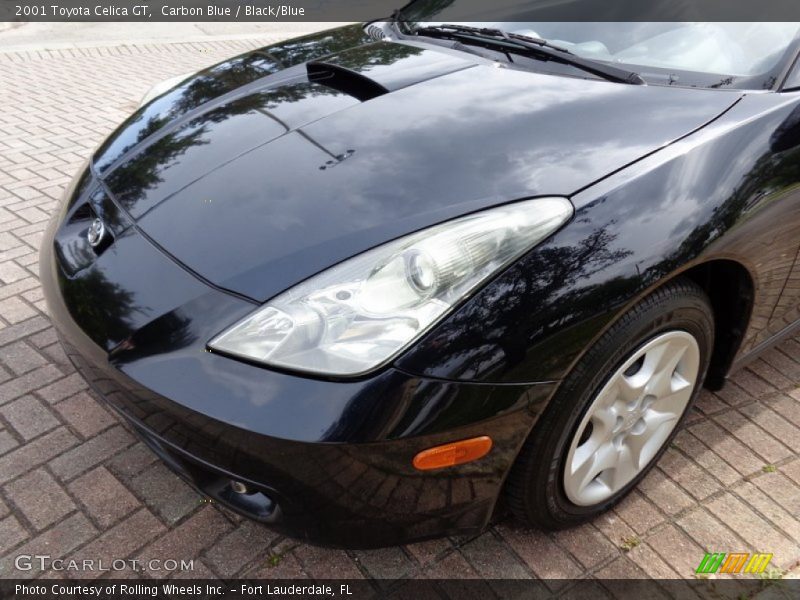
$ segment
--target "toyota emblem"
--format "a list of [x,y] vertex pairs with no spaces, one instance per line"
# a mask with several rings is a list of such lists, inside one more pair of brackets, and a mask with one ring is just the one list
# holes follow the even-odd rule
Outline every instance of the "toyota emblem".
[[105,235],[105,226],[101,219],[95,218],[91,223],[87,232],[87,241],[93,248],[99,246]]

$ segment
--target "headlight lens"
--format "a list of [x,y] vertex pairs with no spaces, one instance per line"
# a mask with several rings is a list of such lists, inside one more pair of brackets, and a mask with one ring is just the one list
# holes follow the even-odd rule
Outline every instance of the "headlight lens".
[[208,345],[214,350],[270,365],[324,375],[353,376],[373,370],[395,356],[419,337],[463,298],[488,278],[548,236],[571,217],[574,208],[566,198],[554,197],[522,201],[462,217],[392,241],[341,263],[301,283],[278,296],[212,340]]

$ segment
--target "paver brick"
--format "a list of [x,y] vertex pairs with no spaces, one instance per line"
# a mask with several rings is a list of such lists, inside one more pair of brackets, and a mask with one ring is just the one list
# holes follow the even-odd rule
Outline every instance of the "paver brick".
[[377,579],[398,579],[408,575],[416,568],[400,547],[390,547],[367,551],[358,551],[354,552],[355,556],[371,575]]
[[60,343],[55,343],[42,349],[42,353],[65,374],[74,372],[74,368],[72,364],[64,351]]
[[699,395],[696,402],[696,408],[706,415],[712,414],[724,410],[728,407],[726,403],[721,400],[718,396],[712,393],[707,390],[703,390]]
[[58,419],[52,415],[49,409],[33,396],[24,396],[0,408],[0,414],[10,425],[19,436],[27,441],[60,425]]
[[591,524],[587,524],[558,532],[554,536],[559,545],[567,550],[587,569],[591,569],[610,557],[618,553],[618,549],[598,530]]
[[48,328],[35,334],[31,335],[28,339],[35,347],[42,348],[58,341],[58,337],[54,328],[48,326]]
[[38,395],[48,402],[54,403],[69,397],[82,390],[85,390],[88,386],[85,380],[77,373],[74,373],[52,384],[42,388],[37,391]]
[[135,496],[104,467],[98,467],[73,480],[68,487],[70,493],[78,499],[86,508],[87,512],[101,527],[106,528],[141,505]]
[[[224,518],[221,512],[211,507],[205,507],[185,521],[149,545],[137,555],[140,560],[145,561],[177,557],[188,560],[197,556],[202,551],[210,546],[226,532],[232,528],[231,523]],[[151,572],[152,576],[160,578],[166,576],[167,572]]]
[[784,368],[790,372],[786,374],[782,373],[780,369],[767,362],[762,357],[748,365],[748,368],[764,380],[780,390],[789,390],[800,384],[800,379],[793,377],[795,370],[786,366],[786,361],[782,361]]
[[715,477],[725,485],[729,485],[737,481],[741,478],[740,474],[729,465],[718,455],[704,444],[687,430],[683,430],[678,433],[674,439],[675,446],[681,450],[710,474]]
[[4,493],[15,504],[18,509],[37,530],[41,530],[55,522],[75,509],[73,501],[58,483],[44,469],[40,468],[15,480],[4,487]]
[[[215,573],[201,560],[194,559],[192,562],[192,568],[190,569],[179,571],[171,576],[172,579],[190,579],[194,580],[199,579],[218,579]],[[231,586],[232,590],[235,586]]]
[[303,569],[297,558],[291,552],[280,556],[277,560],[264,560],[246,572],[244,576],[248,578],[261,579],[290,580],[296,580],[305,578],[308,576]]
[[771,393],[775,393],[777,390],[774,386],[760,378],[748,369],[742,369],[733,375],[730,380],[745,390],[749,394],[754,397],[759,398]]
[[7,284],[21,280],[28,276],[28,272],[26,270],[10,260],[4,262],[0,262],[0,282]]
[[129,448],[121,452],[113,458],[107,464],[108,468],[121,478],[128,479],[136,475],[155,462],[159,460],[157,456],[145,445],[140,441]]
[[659,468],[697,500],[701,500],[715,493],[721,489],[721,485],[707,472],[676,450],[670,448],[662,457],[659,463]]
[[[476,579],[481,578],[479,574],[459,552],[453,552],[445,556],[442,560],[431,564],[423,571],[422,575],[424,578],[440,580],[447,579]],[[469,590],[468,595],[459,594],[459,597],[476,597],[481,596],[485,597],[485,594],[481,594],[471,586],[463,589]],[[490,591],[486,585],[486,594]],[[455,585],[452,589],[459,589]]]
[[783,419],[791,423],[796,427],[800,427],[800,402],[790,396],[781,394],[765,400],[765,403]]
[[[0,317],[12,324],[16,324],[36,316],[37,312],[27,303],[15,296],[10,295],[35,287],[35,281],[30,280],[29,285],[19,284],[15,287],[7,286],[0,288],[0,293],[5,292],[3,296],[6,299],[0,300]],[[3,336],[0,336],[1,341]]]
[[[647,574],[627,557],[623,556],[614,560],[596,572],[594,576],[600,579],[617,580],[623,580],[618,583],[623,587],[619,590],[620,594],[619,597],[630,597],[634,595],[631,588],[635,588],[635,582],[628,580],[644,579],[648,579]],[[658,589],[652,586],[648,586],[644,591],[648,597],[651,597],[653,591]],[[611,589],[612,595],[614,595],[615,590]]]
[[800,515],[800,486],[779,472],[774,473],[768,473],[752,479],[752,483],[762,490],[776,502],[792,514],[796,515]]
[[793,480],[796,484],[800,485],[800,458],[798,458],[785,464],[781,467],[781,471],[788,477]]
[[778,503],[749,481],[744,481],[733,488],[734,493],[743,499],[771,522],[774,527],[785,532],[790,539],[800,540],[800,514],[794,513],[794,516],[786,510]]
[[303,566],[305,572],[315,579],[360,579],[364,577],[355,562],[343,550],[329,549],[308,545],[302,545],[294,550],[294,555]]
[[796,339],[790,339],[783,342],[777,346],[778,349],[796,362],[800,363],[800,342]]
[[202,497],[193,489],[173,473],[163,464],[163,463],[158,462],[131,480],[130,487],[168,523],[175,523],[201,506]]
[[[29,319],[20,323],[7,327],[0,332],[0,346],[4,346],[16,340],[18,340],[47,328],[51,324],[44,317],[39,316]],[[6,317],[2,311],[3,303],[0,301],[0,316]],[[5,350],[3,350],[0,356],[5,356]]]
[[0,520],[0,554],[4,553],[23,541],[28,537],[28,533],[13,515]]
[[778,532],[752,509],[729,493],[726,493],[707,504],[708,509],[720,519],[732,524],[739,536],[743,539],[755,550],[761,552],[772,552],[776,557],[772,560],[781,567],[785,567],[794,562],[799,551],[800,547]]
[[715,415],[714,420],[729,432],[762,457],[768,463],[776,462],[791,455],[791,450],[782,444],[753,422],[742,415],[733,411]]
[[619,510],[619,506],[598,516],[592,523],[615,545],[619,547],[625,539],[637,537],[637,532],[633,529],[621,518]]
[[710,421],[705,421],[694,425],[689,428],[692,434],[699,438],[732,467],[742,475],[748,475],[759,471],[764,464],[763,460],[754,454],[752,450],[742,444],[720,427]]
[[[546,535],[538,531],[522,529],[515,524],[511,526],[501,524],[498,529],[503,538],[538,578],[548,580],[561,580],[579,577],[583,570],[557,545]],[[547,582],[549,587],[554,590],[562,587],[563,581],[555,583]]]
[[9,431],[5,430],[0,431],[0,456],[11,450],[17,446],[18,442],[14,438]]
[[[109,562],[109,557],[126,558],[165,532],[166,528],[152,513],[145,509],[141,509],[106,531],[101,535],[79,550],[74,558],[78,560],[89,560]],[[77,577],[93,578],[104,575],[103,571],[89,570],[72,574]],[[114,570],[114,577],[121,576],[122,572]],[[176,559],[171,557],[160,557],[164,559],[169,558]]]
[[56,379],[62,377],[62,373],[53,365],[45,365],[0,385],[0,406],[14,399],[37,389]]
[[61,454],[77,442],[77,438],[64,428],[60,427],[55,430],[44,435],[0,457],[0,484],[10,480],[27,471]]
[[47,363],[47,359],[29,345],[23,341],[19,341],[3,347],[2,351],[3,363],[7,367],[14,373],[19,375],[41,366]]
[[527,579],[532,576],[523,563],[498,536],[489,534],[477,537],[460,548],[462,554],[482,577],[493,579]]
[[442,557],[446,553],[453,550],[453,546],[448,538],[436,538],[426,541],[414,543],[405,546],[406,551],[417,560],[418,563],[423,566]]
[[681,577],[659,554],[655,552],[649,544],[645,543],[641,543],[627,552],[628,558],[637,565],[651,577],[661,579],[669,579]]
[[691,577],[704,554],[705,549],[694,540],[679,530],[672,524],[668,524],[647,538],[648,546],[654,549],[657,553],[681,578]]
[[656,506],[668,514],[672,515],[690,506],[693,502],[692,498],[685,492],[673,481],[665,476],[663,472],[656,468],[651,471],[640,483],[638,487],[641,492]]
[[[275,533],[262,525],[251,521],[245,521],[234,530],[226,534],[211,548],[204,554],[204,562],[216,573],[222,577],[230,577],[241,571],[251,563],[258,561],[259,557],[264,557],[267,546],[277,537]],[[333,563],[340,567],[340,561]],[[333,574],[330,578],[337,578]]]
[[[678,519],[677,523],[686,534],[707,551],[712,552],[717,552],[721,549],[735,549],[742,551],[747,549],[739,538],[722,522],[701,507],[696,507]],[[732,526],[736,527],[736,521],[729,522]]]
[[614,512],[638,534],[642,534],[664,522],[666,518],[664,514],[659,510],[641,494],[637,491],[634,491],[615,507]]
[[109,457],[119,450],[129,445],[133,442],[132,436],[120,426],[116,426],[84,442],[72,449],[60,455],[50,462],[50,467],[57,476],[65,481],[70,479]]
[[[782,444],[790,449],[792,453],[800,453],[800,429],[788,421],[788,416],[781,416],[762,404],[754,403],[740,407],[741,412],[765,431],[769,432],[772,436],[780,440]],[[774,460],[779,460],[779,454],[774,456]]]
[[[67,554],[93,537],[98,532],[85,516],[81,513],[77,512],[31,539],[16,550],[13,555],[46,555],[54,559],[63,557]],[[15,568],[13,557],[7,554],[0,561],[0,577],[7,578],[11,577],[28,578],[41,574],[38,562],[33,561],[31,571],[22,571]]]
[[55,407],[65,421],[83,437],[88,439],[118,422],[116,418],[105,409],[88,393],[84,391],[58,403]]

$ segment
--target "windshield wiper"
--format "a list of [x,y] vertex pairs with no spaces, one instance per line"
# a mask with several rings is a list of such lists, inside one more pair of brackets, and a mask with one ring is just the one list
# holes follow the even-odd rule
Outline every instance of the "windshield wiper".
[[638,73],[610,65],[594,60],[578,56],[567,49],[553,44],[543,39],[507,32],[498,29],[474,27],[454,24],[420,27],[413,32],[417,35],[456,40],[465,43],[486,43],[501,46],[506,52],[519,54],[535,58],[542,58],[555,61],[572,66],[610,81],[643,86],[645,82]]

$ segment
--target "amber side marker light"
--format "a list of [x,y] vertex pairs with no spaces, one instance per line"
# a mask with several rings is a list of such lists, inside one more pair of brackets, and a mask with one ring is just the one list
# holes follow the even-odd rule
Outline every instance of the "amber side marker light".
[[430,448],[419,453],[413,458],[413,466],[419,470],[429,470],[443,468],[474,461],[486,455],[492,449],[492,440],[487,436],[481,436]]

